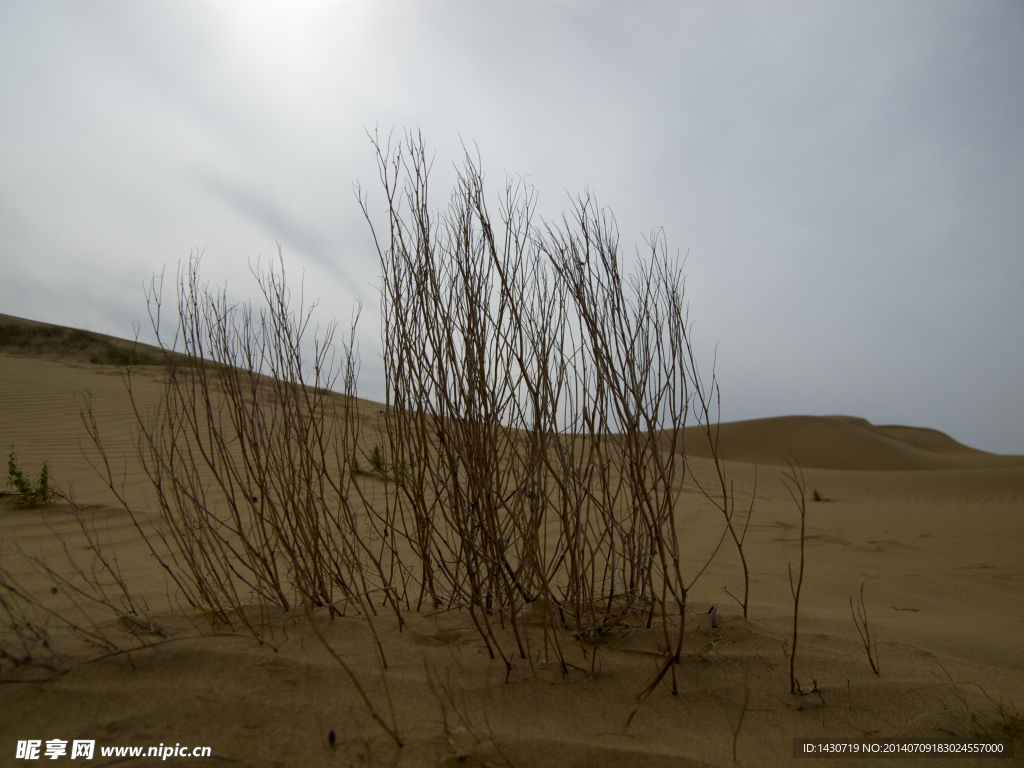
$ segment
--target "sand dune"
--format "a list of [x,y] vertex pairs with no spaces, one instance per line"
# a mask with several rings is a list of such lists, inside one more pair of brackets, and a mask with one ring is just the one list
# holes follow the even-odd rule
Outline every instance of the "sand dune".
[[[915,470],[1024,467],[1024,457],[991,454],[962,445],[944,433],[931,429],[893,425],[874,425],[864,419],[846,416],[786,416],[720,424],[714,432],[721,444],[723,456],[730,461],[782,466],[788,457],[807,467],[854,470]],[[686,440],[691,455],[710,456],[707,440],[700,437],[698,427],[687,428]]]
[[[593,647],[565,637],[574,664],[564,675],[548,662],[549,649],[539,642],[509,671],[489,657],[465,610],[407,612],[404,628],[383,608],[375,623],[389,668],[382,676],[367,624],[356,616],[313,618],[333,650],[348,663],[382,713],[392,712],[405,745],[399,749],[376,725],[344,672],[315,636],[305,615],[255,615],[267,628],[261,643],[237,623],[230,628],[185,605],[139,535],[138,525],[155,526],[152,493],[134,450],[136,421],[119,371],[111,366],[23,352],[0,355],[0,441],[30,474],[46,459],[62,489],[73,491],[99,541],[115,553],[118,570],[151,613],[145,628],[112,617],[100,627],[111,636],[154,643],[152,648],[112,654],[83,647],[57,670],[0,657],[0,765],[33,764],[13,760],[18,739],[95,739],[99,745],[209,744],[218,763],[258,766],[354,765],[672,766],[676,765],[789,765],[793,738],[1017,738],[1015,765],[1024,758],[1024,457],[998,456],[971,449],[932,429],[876,425],[852,417],[793,416],[723,424],[719,432],[730,485],[742,510],[755,498],[746,547],[752,570],[750,619],[729,596],[741,590],[742,574],[734,549],[727,548],[701,573],[723,534],[722,517],[700,488],[715,498],[717,471],[694,431],[686,435],[691,469],[679,502],[682,567],[698,579],[691,589],[684,654],[672,693],[667,679],[639,704],[637,697],[656,676],[665,635],[639,618]],[[74,596],[31,562],[34,557],[60,572],[69,552],[88,569],[92,553],[67,505],[16,510],[7,495],[0,502],[0,564],[32,594],[56,609],[72,610]],[[826,500],[808,505],[806,590],[802,599],[798,677],[820,690],[808,696],[789,695],[787,649],[793,626],[787,568],[799,559],[799,517],[780,479],[786,454],[804,466],[807,486]],[[118,504],[93,467],[99,460],[80,421],[80,405],[90,397],[107,450],[137,520]],[[850,612],[862,584],[882,674],[874,675]],[[134,394],[144,406],[159,400],[163,371],[155,367],[135,369]],[[0,647],[12,638],[10,627],[1,627]],[[159,760],[136,759],[124,765],[155,765]],[[366,420],[373,420],[378,406],[366,403]],[[710,606],[718,608],[719,627],[712,627]],[[515,639],[507,629],[502,640],[514,648]]]

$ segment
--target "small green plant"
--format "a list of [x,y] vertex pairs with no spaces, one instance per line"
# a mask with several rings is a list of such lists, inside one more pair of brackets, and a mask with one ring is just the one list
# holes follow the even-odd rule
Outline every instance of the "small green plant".
[[47,461],[42,463],[37,481],[33,484],[29,478],[25,476],[17,464],[16,456],[13,444],[8,459],[8,485],[14,489],[18,495],[14,502],[15,506],[22,507],[29,507],[46,503],[53,495],[53,488],[49,477]]
[[815,502],[819,502],[823,501],[823,498],[817,489],[814,489],[813,494],[813,498]]
[[369,461],[373,470],[383,475],[385,471],[385,467],[383,455],[380,446],[376,445],[373,449],[369,457]]

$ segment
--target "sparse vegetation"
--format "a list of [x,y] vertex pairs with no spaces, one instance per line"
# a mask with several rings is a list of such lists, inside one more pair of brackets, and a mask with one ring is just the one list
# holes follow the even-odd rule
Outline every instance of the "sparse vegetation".
[[134,365],[155,365],[164,363],[153,355],[134,347],[128,348],[113,343],[91,332],[47,325],[0,324],[0,348],[7,348],[18,352],[88,359],[91,363],[123,366]]
[[49,474],[49,467],[46,461],[42,462],[39,474],[35,482],[24,475],[17,463],[16,455],[13,445],[8,458],[8,486],[14,489],[16,496],[13,503],[19,507],[30,507],[45,504],[50,500],[53,494],[53,489]]
[[785,486],[797,508],[800,516],[800,561],[797,576],[795,581],[791,562],[788,565],[789,581],[792,597],[794,602],[792,639],[790,649],[789,677],[790,677],[790,694],[805,694],[817,691],[817,681],[809,688],[802,687],[795,676],[795,663],[799,633],[799,609],[801,592],[805,573],[806,513],[806,482],[801,468],[788,460],[789,470],[783,474]]
[[353,455],[351,458],[349,468],[351,473],[355,475],[359,475],[365,473],[359,461],[357,456]]
[[[101,546],[99,536],[82,510],[71,498],[55,490],[51,494],[66,504],[66,509],[75,519],[87,544],[85,556],[74,552],[62,541],[65,561],[59,568],[36,555],[19,550],[24,562],[36,577],[51,585],[48,595],[41,596],[25,586],[23,579],[0,565],[0,660],[16,667],[32,667],[44,670],[55,676],[61,674],[67,659],[66,646],[67,634],[103,654],[117,654],[127,647],[147,647],[167,639],[167,634],[145,611],[129,590],[116,560]],[[112,619],[117,621],[119,631],[114,635],[109,628]],[[48,597],[61,595],[63,603],[57,605]]]
[[850,609],[856,627],[864,645],[872,671],[876,676],[880,676],[880,670],[878,656],[877,645],[870,632],[864,595],[864,585],[862,581],[858,602],[854,603],[853,597],[850,598]]
[[368,459],[370,465],[374,471],[383,476],[386,469],[382,453],[379,444],[372,449]]

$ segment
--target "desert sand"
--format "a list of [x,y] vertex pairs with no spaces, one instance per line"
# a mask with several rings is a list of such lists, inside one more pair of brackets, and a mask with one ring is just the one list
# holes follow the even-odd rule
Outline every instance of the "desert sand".
[[[0,765],[35,764],[14,759],[17,740],[90,739],[98,743],[93,765],[152,765],[159,759],[100,758],[99,746],[209,745],[216,764],[255,766],[443,765],[586,766],[784,765],[793,762],[793,738],[1016,739],[1016,757],[982,764],[1021,764],[1024,752],[1024,457],[984,454],[929,428],[877,426],[853,417],[790,416],[720,425],[726,470],[739,508],[753,508],[745,549],[751,565],[750,614],[745,620],[734,596],[743,589],[736,550],[723,548],[690,590],[684,654],[676,669],[677,691],[664,679],[640,702],[664,655],[660,632],[637,621],[593,645],[569,638],[564,642],[576,660],[567,674],[548,664],[541,645],[507,674],[503,663],[490,659],[466,611],[407,611],[404,628],[384,609],[374,621],[389,668],[382,676],[366,622],[354,614],[332,619],[321,610],[312,619],[334,652],[345,659],[386,718],[392,717],[404,746],[400,747],[374,722],[348,677],[314,633],[304,612],[268,617],[262,642],[239,626],[227,627],[182,602],[94,465],[99,460],[80,418],[80,406],[90,397],[106,449],[129,504],[144,517],[152,514],[153,493],[135,452],[136,421],[118,368],[70,351],[4,349],[0,355],[0,443],[32,477],[45,460],[59,489],[73,499],[135,593],[151,610],[147,627],[111,620],[100,628],[125,649],[115,653],[83,645],[55,662],[0,659]],[[16,509],[10,492],[0,500],[0,565],[44,605],[67,611],[70,597],[32,563],[32,557],[61,572],[69,553],[88,570],[92,552],[67,504],[59,500],[38,508]],[[679,500],[683,569],[696,575],[723,534],[722,516],[697,488],[712,481],[714,464],[690,432],[690,471]],[[788,676],[793,614],[787,566],[799,563],[800,515],[781,481],[787,456],[802,464],[807,486],[806,573],[800,608],[796,677],[813,693],[791,696]],[[850,609],[861,586],[880,673],[875,675]],[[157,402],[164,370],[155,366],[135,368],[133,386],[141,402]],[[921,759],[916,764],[974,764],[978,759]],[[0,645],[12,641],[11,627],[0,627]],[[373,420],[380,405],[365,403],[366,420]],[[798,764],[833,763],[817,757]]]

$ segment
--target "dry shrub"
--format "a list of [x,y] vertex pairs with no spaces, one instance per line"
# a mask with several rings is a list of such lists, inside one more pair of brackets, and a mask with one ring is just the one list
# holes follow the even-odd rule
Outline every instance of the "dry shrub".
[[[394,148],[374,140],[389,208],[386,229],[374,230],[383,274],[383,332],[387,386],[386,437],[395,463],[412,468],[396,494],[371,515],[381,531],[393,532],[419,561],[401,569],[401,591],[419,605],[467,607],[492,656],[529,658],[530,637],[521,620],[523,606],[540,605],[545,637],[565,670],[564,635],[593,643],[638,608],[660,618],[671,660],[679,659],[688,586],[680,569],[680,544],[676,518],[685,466],[682,436],[688,415],[708,413],[709,404],[694,369],[679,262],[669,257],[661,233],[654,233],[633,274],[623,275],[615,222],[586,195],[561,222],[535,225],[533,190],[509,179],[494,223],[485,201],[482,171],[468,152],[447,210],[435,214],[427,202],[429,169],[422,140],[411,138]],[[495,626],[507,624],[513,629],[515,651],[505,648]],[[367,196],[359,193],[365,214],[373,227]],[[702,407],[691,408],[698,392]]]
[[[387,606],[401,623],[405,610],[465,608],[490,652],[512,670],[514,657],[554,659],[567,672],[566,643],[580,642],[596,655],[599,641],[627,621],[661,627],[666,655],[654,685],[675,669],[683,644],[688,593],[703,570],[684,574],[679,516],[686,465],[683,434],[688,419],[704,427],[716,463],[726,524],[748,574],[728,488],[710,415],[718,399],[717,381],[702,382],[694,364],[680,262],[669,256],[662,233],[654,231],[631,273],[624,272],[614,219],[585,194],[559,222],[536,223],[534,191],[520,181],[508,180],[495,221],[485,203],[483,172],[468,152],[447,209],[435,213],[428,205],[429,164],[421,138],[392,146],[373,139],[387,202],[387,225],[374,227],[368,196],[359,190],[359,201],[374,231],[380,263],[386,402],[374,452],[368,452],[357,394],[356,314],[337,360],[333,357],[335,324],[322,336],[310,337],[311,306],[294,306],[283,268],[255,269],[263,306],[230,303],[225,291],[200,282],[200,258],[193,257],[177,279],[177,324],[171,339],[162,327],[162,277],[146,295],[154,330],[165,353],[166,387],[156,410],[147,409],[136,395],[130,365],[123,374],[137,416],[139,457],[155,491],[158,524],[129,505],[107,458],[89,402],[82,415],[101,457],[100,469],[185,601],[217,621],[242,625],[262,640],[271,612],[356,610],[372,624],[379,606]],[[371,476],[360,470],[360,456],[376,470]]]
[[[55,674],[62,672],[71,658],[85,648],[102,656],[153,645],[167,635],[150,616],[146,604],[130,591],[116,559],[103,544],[89,514],[62,492],[53,491],[62,503],[59,511],[73,516],[87,546],[73,545],[58,531],[52,532],[62,548],[55,564],[36,554],[25,552],[17,542],[0,542],[0,618],[0,659],[13,667],[40,668]],[[39,583],[47,585],[45,593],[38,590]]]

